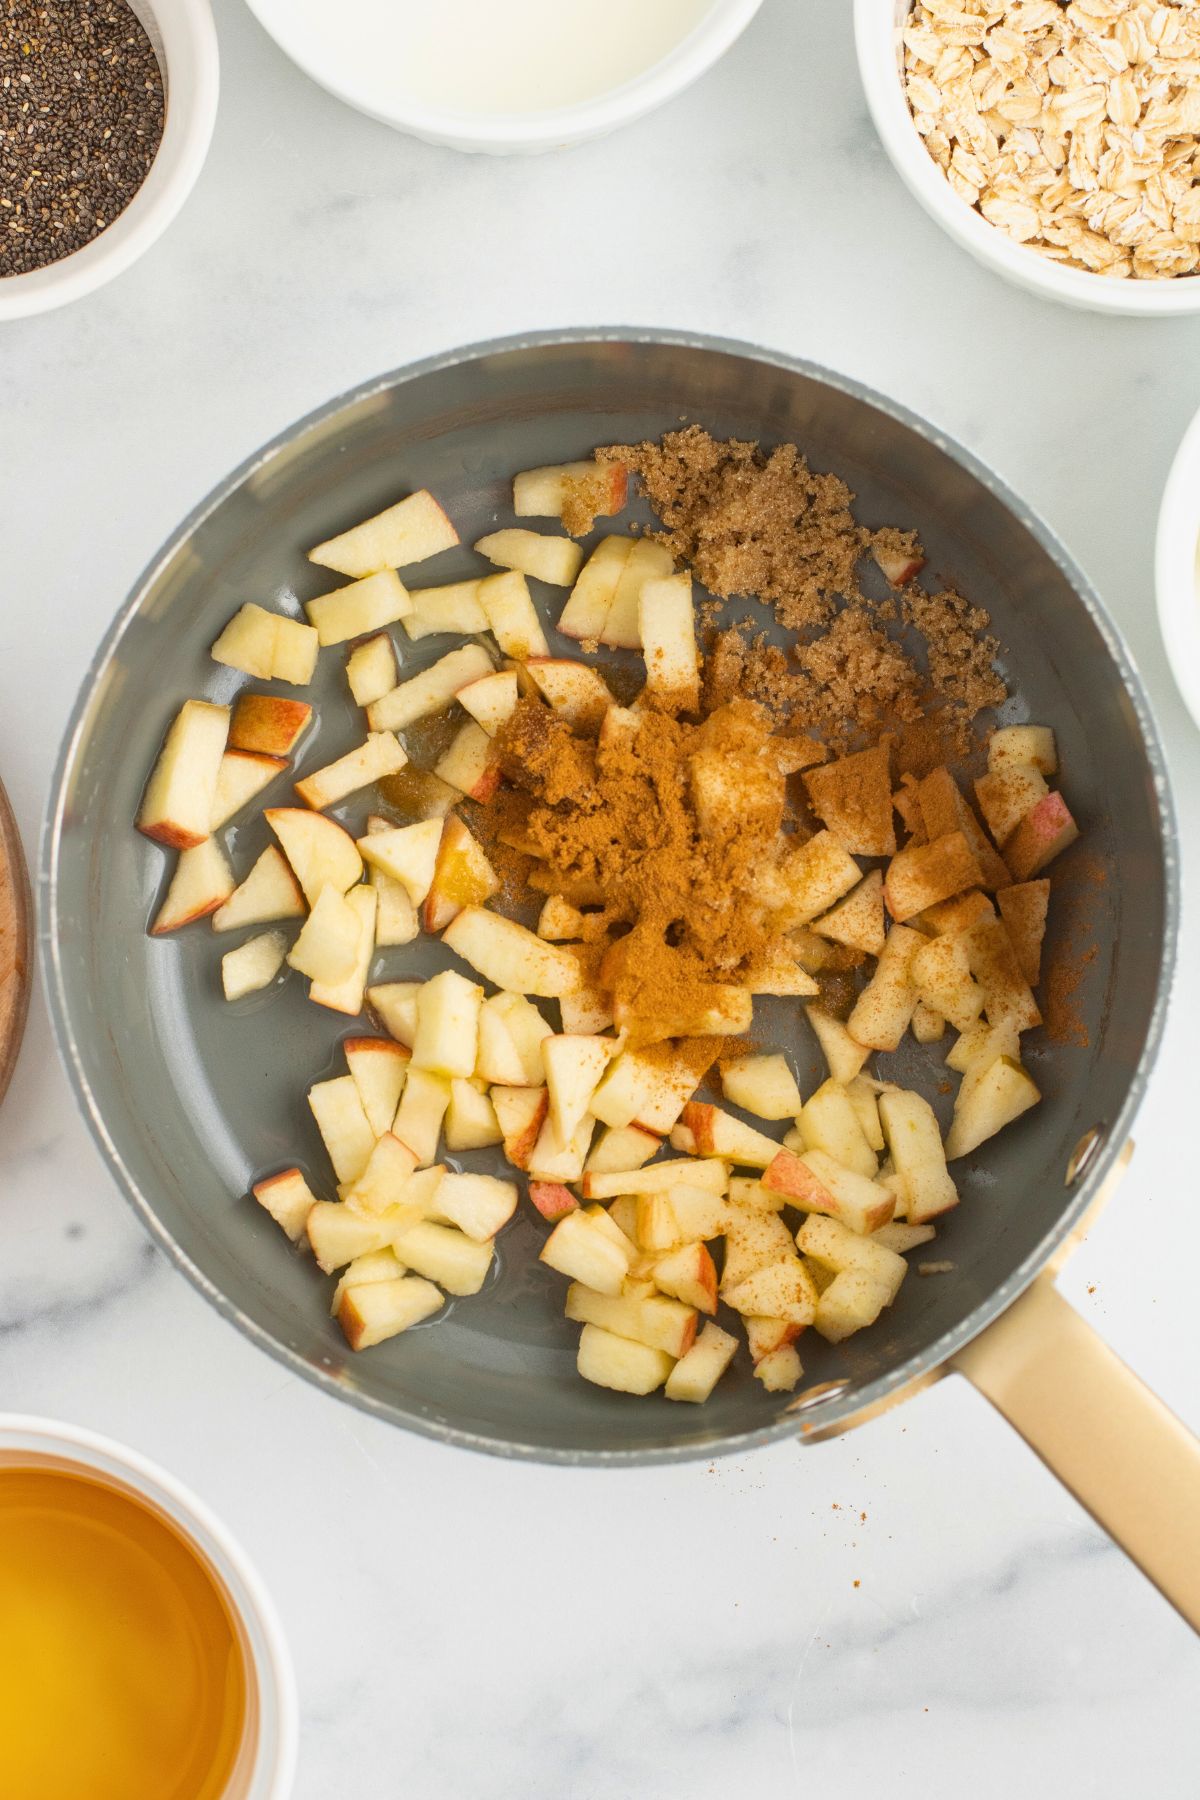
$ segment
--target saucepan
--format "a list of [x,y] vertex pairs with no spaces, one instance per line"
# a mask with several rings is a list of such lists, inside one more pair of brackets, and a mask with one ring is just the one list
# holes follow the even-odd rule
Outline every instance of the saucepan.
[[[1160,1039],[1174,958],[1179,900],[1173,814],[1158,736],[1132,660],[1088,582],[1044,524],[974,457],[902,407],[816,366],[725,341],[625,330],[544,335],[464,349],[375,380],[310,416],[250,459],[203,502],[156,556],[108,631],[75,707],[53,785],[41,856],[41,931],[57,1038],[75,1091],[113,1175],[159,1245],[218,1310],[292,1370],[373,1415],[459,1446],[556,1463],[618,1465],[714,1456],[797,1434],[816,1443],[954,1368],[977,1384],[1197,1627],[1200,1623],[1200,1449],[1056,1295],[1051,1272],[1118,1172]],[[315,591],[303,550],[420,485],[440,496],[469,544],[504,508],[513,471],[584,456],[598,443],[657,435],[687,417],[719,434],[799,443],[814,467],[844,476],[865,522],[917,528],[935,574],[991,613],[1012,696],[1001,719],[1052,722],[1083,843],[1061,860],[1049,952],[1080,977],[1070,1029],[1025,1040],[1045,1102],[957,1169],[964,1201],[945,1221],[935,1253],[953,1266],[935,1279],[910,1279],[881,1323],[834,1348],[804,1335],[802,1390],[772,1397],[737,1363],[703,1407],[629,1398],[585,1385],[574,1372],[576,1330],[561,1319],[561,1284],[535,1257],[543,1228],[522,1210],[500,1238],[497,1273],[482,1293],[426,1325],[355,1358],[326,1314],[324,1284],[247,1194],[256,1175],[297,1161],[320,1176],[324,1158],[304,1097],[309,1084],[338,1067],[339,1020],[306,1002],[299,981],[228,1010],[220,996],[214,936],[202,926],[156,941],[145,930],[166,876],[164,858],[132,829],[142,787],[170,717],[187,694],[226,700],[237,683],[206,654],[219,628],[245,599],[288,606]],[[319,763],[348,747],[357,730],[340,666],[319,675]],[[782,1001],[755,1032],[791,1051],[806,1092],[824,1071],[796,1004]],[[374,980],[430,975],[446,953],[429,940],[381,955]],[[234,867],[246,868],[267,839],[261,819],[235,830]],[[885,1071],[920,1082],[940,1105],[924,1051],[910,1064],[887,1058]],[[445,650],[438,639],[404,647],[410,670]],[[466,550],[431,566],[430,580],[453,579]]]

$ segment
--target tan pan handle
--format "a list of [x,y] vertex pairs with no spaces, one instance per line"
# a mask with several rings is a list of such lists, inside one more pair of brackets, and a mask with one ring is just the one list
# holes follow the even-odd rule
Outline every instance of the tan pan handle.
[[1196,1631],[1200,1632],[1200,1441],[1159,1401],[1059,1294],[1050,1276],[1043,1274],[996,1322],[953,1358],[952,1363],[991,1402]]

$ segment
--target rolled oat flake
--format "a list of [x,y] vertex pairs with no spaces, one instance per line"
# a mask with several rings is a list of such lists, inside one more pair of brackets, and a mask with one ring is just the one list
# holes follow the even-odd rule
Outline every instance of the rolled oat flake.
[[26,273],[58,261],[92,241],[121,214],[144,182],[162,139],[166,100],[160,67],[145,30],[126,0],[0,0],[0,278]]

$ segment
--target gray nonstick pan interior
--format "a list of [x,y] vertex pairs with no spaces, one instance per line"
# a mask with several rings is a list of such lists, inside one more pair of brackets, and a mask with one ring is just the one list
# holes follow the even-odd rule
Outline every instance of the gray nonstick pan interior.
[[[469,543],[506,513],[513,471],[586,455],[596,443],[659,434],[687,417],[720,434],[799,443],[815,469],[833,469],[850,483],[865,522],[918,528],[931,560],[927,578],[952,584],[992,614],[1013,696],[1003,718],[1052,722],[1060,738],[1064,788],[1086,840],[1062,862],[1073,903],[1055,908],[1053,929],[1097,950],[1078,993],[1088,1047],[1025,1040],[1046,1102],[955,1172],[965,1195],[935,1249],[955,1270],[935,1279],[910,1278],[881,1324],[835,1349],[804,1335],[805,1384],[839,1384],[805,1416],[823,1428],[936,1364],[1013,1299],[1077,1217],[1122,1141],[1157,1045],[1174,941],[1175,886],[1169,804],[1154,732],[1136,676],[1083,578],[1045,529],[987,472],[921,422],[838,376],[732,345],[625,333],[526,340],[467,352],[388,377],[313,416],[254,458],[200,508],[151,566],[103,645],[71,722],[43,844],[41,917],[53,1011],[72,1078],[114,1173],[156,1237],[203,1292],[263,1346],[328,1389],[400,1424],[498,1453],[596,1461],[713,1454],[797,1429],[792,1397],[763,1393],[744,1354],[703,1408],[613,1395],[583,1384],[573,1371],[577,1328],[562,1320],[563,1281],[535,1261],[544,1229],[523,1206],[499,1241],[498,1266],[485,1291],[396,1340],[355,1358],[327,1314],[329,1284],[246,1195],[252,1177],[297,1160],[326,1193],[331,1179],[304,1096],[311,1081],[341,1068],[339,1042],[365,1027],[310,1005],[299,977],[230,1008],[219,995],[219,954],[233,943],[201,924],[164,941],[145,934],[166,879],[168,859],[132,829],[142,787],[170,717],[188,694],[226,700],[243,681],[207,656],[216,631],[244,600],[289,607],[333,584],[303,559],[305,548],[421,485],[434,490]],[[324,653],[315,688],[320,727],[303,745],[298,772],[321,765],[362,736],[338,653]],[[796,1002],[763,1006],[755,1035],[792,1051],[806,1092],[824,1069]],[[434,940],[377,955],[373,980],[424,977],[451,960]],[[877,1065],[919,1085],[944,1110],[935,1057],[912,1051]],[[255,809],[228,838],[239,878],[269,836]],[[421,567],[421,586],[473,572],[474,554],[464,547]],[[1084,1175],[1066,1185],[1072,1151],[1096,1125],[1105,1136]],[[396,630],[407,673],[446,651],[443,637],[411,644]],[[548,625],[562,605],[560,590],[537,593]],[[359,826],[369,806],[363,795],[336,813]],[[464,1165],[495,1168],[495,1153],[476,1153]]]

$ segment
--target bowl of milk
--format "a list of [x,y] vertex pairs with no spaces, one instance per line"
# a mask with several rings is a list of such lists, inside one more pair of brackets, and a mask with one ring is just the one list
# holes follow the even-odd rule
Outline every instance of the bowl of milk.
[[248,0],[251,9],[282,50],[317,83],[370,117],[434,143],[464,150],[497,154],[544,151],[600,136],[664,103],[704,73],[732,44],[757,12],[762,0],[336,0]]

